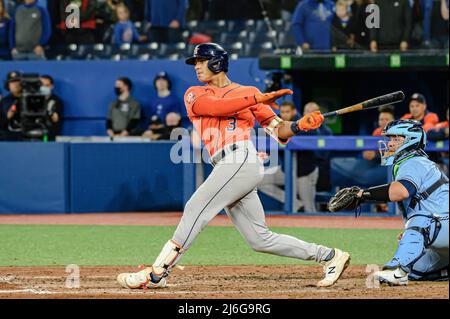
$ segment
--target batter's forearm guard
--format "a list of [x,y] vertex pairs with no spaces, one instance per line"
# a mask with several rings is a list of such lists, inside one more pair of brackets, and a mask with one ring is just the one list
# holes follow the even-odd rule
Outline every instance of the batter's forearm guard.
[[287,143],[289,139],[283,139],[279,137],[276,131],[277,126],[282,123],[284,122],[280,117],[276,116],[269,124],[269,125],[264,128],[265,132],[272,137],[277,141],[282,144],[286,144]]

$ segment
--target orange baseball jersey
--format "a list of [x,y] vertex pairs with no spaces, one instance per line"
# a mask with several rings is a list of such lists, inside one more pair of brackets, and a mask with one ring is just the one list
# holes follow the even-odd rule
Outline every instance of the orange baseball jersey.
[[[420,121],[422,122],[422,126],[425,131],[426,132],[433,127],[439,122],[439,119],[436,113],[426,111],[424,118]],[[412,116],[409,112],[401,117],[401,119],[412,119]]]
[[236,83],[233,83],[225,87],[218,88],[207,85],[203,86],[193,86],[186,91],[184,98],[187,113],[189,117],[211,156],[218,150],[222,149],[225,145],[236,142],[250,139],[251,134],[251,130],[254,126],[255,118],[261,126],[266,127],[277,116],[270,106],[263,104],[257,104],[254,94],[259,91],[256,87],[248,86],[242,86]]

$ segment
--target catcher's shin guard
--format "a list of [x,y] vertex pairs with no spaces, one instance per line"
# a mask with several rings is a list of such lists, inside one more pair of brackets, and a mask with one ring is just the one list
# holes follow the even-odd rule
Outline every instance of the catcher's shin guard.
[[184,249],[178,243],[173,240],[169,240],[164,246],[156,260],[152,266],[152,271],[150,274],[150,278],[153,283],[158,283],[162,278],[167,276],[172,268],[176,263],[184,252]]
[[422,257],[425,252],[425,248],[432,244],[439,231],[439,221],[435,220],[433,216],[421,215],[415,215],[409,219],[405,226],[405,230],[392,260],[384,265],[383,269],[394,269],[400,266],[405,272],[410,273],[415,262]]

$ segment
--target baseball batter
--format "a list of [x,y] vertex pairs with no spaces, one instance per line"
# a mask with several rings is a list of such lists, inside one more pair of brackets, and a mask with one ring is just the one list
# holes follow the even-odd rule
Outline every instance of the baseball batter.
[[287,143],[290,137],[302,130],[306,131],[319,127],[325,119],[318,111],[310,114],[295,122],[284,121],[275,114],[271,107],[277,108],[275,101],[280,97],[292,93],[289,89],[262,94],[256,87],[244,86],[233,82],[227,77],[228,65],[228,53],[220,46],[211,42],[196,46],[193,56],[187,59],[186,63],[194,66],[198,80],[206,85],[190,87],[187,91],[184,99],[188,115],[211,156],[211,163],[214,167],[210,175],[187,202],[180,222],[172,238],[164,246],[152,266],[135,273],[123,273],[118,275],[117,279],[121,286],[127,288],[157,288],[166,286],[166,279],[170,272],[207,224],[224,208],[227,214],[242,236],[255,251],[305,260],[314,260],[324,265],[325,278],[317,284],[322,287],[331,286],[337,281],[349,263],[351,256],[346,252],[303,241],[294,237],[275,233],[269,230],[265,222],[264,210],[255,189],[264,176],[264,165],[249,137],[255,118],[268,134],[282,143]]

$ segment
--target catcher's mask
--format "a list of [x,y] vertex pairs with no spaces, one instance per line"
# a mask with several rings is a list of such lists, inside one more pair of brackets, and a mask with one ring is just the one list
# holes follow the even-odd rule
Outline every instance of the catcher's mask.
[[381,165],[386,166],[393,165],[400,160],[415,152],[422,152],[426,145],[427,139],[424,131],[420,122],[412,120],[397,120],[389,123],[382,131],[383,140],[378,141],[378,146],[381,157]]

